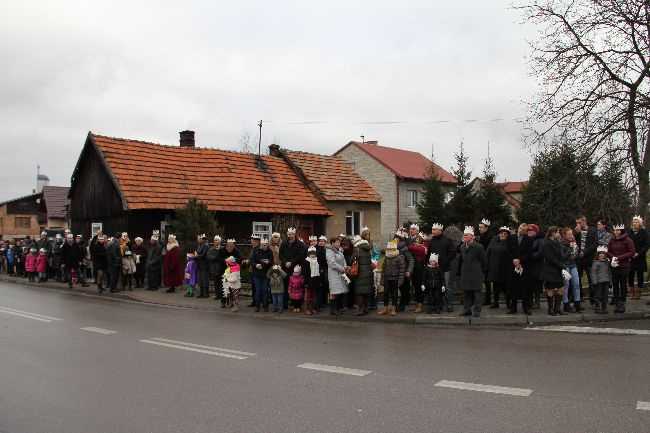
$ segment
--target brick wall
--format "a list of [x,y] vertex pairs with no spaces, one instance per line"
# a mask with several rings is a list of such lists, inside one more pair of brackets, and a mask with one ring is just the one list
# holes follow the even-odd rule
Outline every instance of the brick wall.
[[326,218],[325,223],[325,235],[329,238],[341,234],[346,234],[346,211],[362,211],[362,216],[361,227],[366,226],[370,229],[372,234],[379,233],[381,224],[381,203],[374,203],[351,201],[328,201],[327,206],[334,214]]
[[[0,207],[0,239],[6,240],[16,238],[23,238],[27,236],[33,236],[39,234],[41,230],[41,228],[38,223],[38,215],[20,214],[7,214],[7,208],[5,204]],[[30,228],[15,227],[15,217],[25,217],[30,218]]]

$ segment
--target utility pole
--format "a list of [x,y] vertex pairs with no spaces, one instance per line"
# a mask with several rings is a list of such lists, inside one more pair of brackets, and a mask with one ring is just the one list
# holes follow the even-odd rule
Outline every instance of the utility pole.
[[259,128],[259,134],[258,151],[258,155],[261,155],[261,149],[262,131],[263,122],[261,119],[258,124]]

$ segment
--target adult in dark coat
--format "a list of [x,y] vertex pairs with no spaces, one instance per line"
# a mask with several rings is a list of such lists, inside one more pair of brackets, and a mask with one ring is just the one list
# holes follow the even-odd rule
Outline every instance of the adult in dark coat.
[[183,268],[181,267],[180,254],[180,247],[176,240],[176,236],[170,234],[168,237],[168,241],[165,254],[163,260],[163,282],[164,286],[168,287],[166,293],[175,293],[175,288],[181,286],[183,281]]
[[113,239],[109,244],[107,250],[107,271],[108,275],[110,292],[115,294],[117,291],[118,278],[121,274],[122,261],[122,257],[120,245],[123,241],[121,237],[123,233],[119,232],[115,234]]
[[510,302],[508,290],[508,285],[512,268],[512,262],[513,256],[509,244],[510,230],[506,227],[501,227],[498,232],[497,236],[492,238],[486,252],[488,264],[488,269],[486,275],[486,279],[489,285],[491,285],[493,290],[493,302],[490,308],[499,308],[499,303],[500,293],[503,292],[506,297],[506,305],[509,306]]
[[[650,245],[650,237],[645,229],[643,225],[643,219],[639,216],[635,216],[632,221],[632,227],[628,231],[628,237],[633,241],[635,249],[635,254],[631,260],[630,271],[628,275],[628,286],[631,291],[632,299],[636,300],[640,299],[642,289],[644,285],[644,274],[647,270],[646,254]],[[635,279],[638,284],[635,286]]]
[[91,249],[90,251],[93,262],[93,268],[96,273],[95,280],[99,293],[102,293],[104,289],[104,281],[106,277],[107,267],[107,251],[104,242],[105,239],[103,235],[99,235],[91,245]]
[[210,247],[207,242],[205,234],[201,235],[197,236],[197,240],[198,244],[195,253],[195,259],[197,271],[197,282],[200,289],[198,298],[209,298],[209,267],[206,255]]
[[56,282],[62,282],[61,256],[61,249],[63,245],[63,240],[61,234],[56,234],[55,240],[52,245],[52,250],[51,273],[50,278],[56,277]]
[[591,271],[598,244],[598,229],[594,226],[588,226],[587,219],[584,215],[580,215],[576,220],[576,226],[573,232],[576,243],[578,247],[579,254],[576,263],[576,267],[578,275],[579,286],[582,293],[582,278],[583,272],[586,273],[589,287],[589,299],[592,306],[594,305],[595,283],[594,285]]
[[[484,218],[478,226],[479,228],[479,234],[477,237],[476,241],[482,245],[487,254],[488,247],[489,247],[491,242],[494,237],[490,230],[490,226],[491,222]],[[487,272],[484,279],[485,293],[483,302],[483,306],[487,306],[492,304],[493,283],[487,280]]]
[[529,265],[530,273],[529,271],[530,282],[532,287],[533,297],[532,309],[536,309],[540,308],[540,298],[543,291],[543,282],[540,278],[540,276],[543,264],[543,254],[542,249],[545,235],[540,230],[536,224],[528,224],[528,234],[533,240],[533,253]]
[[163,261],[162,247],[157,236],[152,236],[150,239],[150,245],[147,257],[146,267],[147,281],[147,290],[152,291],[156,291],[160,288],[161,276]]
[[463,235],[463,242],[459,248],[459,265],[458,274],[461,278],[461,288],[463,292],[463,300],[464,312],[459,315],[466,316],[472,315],[472,305],[473,307],[473,316],[479,318],[482,304],[481,297],[483,286],[484,275],[487,269],[487,258],[484,250],[481,244],[475,241],[474,233],[472,227],[467,227]]
[[364,315],[368,314],[368,304],[370,295],[374,293],[374,276],[372,267],[371,248],[367,240],[359,239],[355,244],[355,255],[358,261],[358,266],[359,272],[357,278],[355,278],[355,292],[357,308],[357,315]]
[[77,235],[76,238],[75,243],[73,244],[77,251],[76,253],[78,261],[75,266],[75,270],[77,277],[77,281],[84,287],[88,287],[89,284],[86,281],[86,266],[88,258],[88,252],[85,245],[81,235]]
[[513,259],[510,272],[511,277],[510,284],[510,294],[511,302],[507,313],[512,314],[517,313],[517,307],[518,299],[522,299],[522,309],[526,315],[531,315],[532,295],[532,285],[530,279],[530,262],[533,252],[533,239],[528,236],[528,224],[520,224],[517,233],[509,238],[513,254]]
[[[302,263],[306,256],[306,251],[305,246],[302,241],[296,239],[296,233],[295,229],[291,228],[287,230],[287,240],[281,243],[279,251],[279,256],[282,268],[288,276],[293,275],[293,268],[298,264]],[[284,281],[285,289],[283,309],[288,309],[288,290],[289,278],[287,277]]]
[[214,299],[217,300],[222,298],[222,277],[224,270],[222,263],[219,259],[219,251],[222,247],[221,242],[222,241],[220,236],[216,235],[213,239],[213,242],[206,254],[206,259],[208,263],[209,277],[214,289]]
[[261,239],[260,242],[259,247],[253,251],[250,258],[250,262],[252,269],[252,277],[254,281],[254,287],[256,292],[254,298],[256,304],[255,307],[255,311],[259,312],[262,307],[264,312],[268,312],[269,298],[269,280],[265,277],[273,265],[273,253],[268,247],[268,239]]
[[66,242],[62,245],[61,250],[61,268],[65,275],[66,281],[69,289],[73,288],[72,287],[72,270],[76,268],[79,262],[79,257],[77,245],[74,242],[73,236],[71,234],[67,236]]
[[555,226],[551,226],[548,230],[542,248],[542,252],[544,260],[540,277],[544,284],[547,295],[548,309],[548,314],[554,316],[558,314],[562,315],[565,314],[562,310],[562,296],[564,289],[564,262],[565,258],[563,254],[564,249],[560,243],[560,233],[559,228]]
[[427,257],[429,257],[433,252],[439,256],[439,265],[444,273],[445,283],[445,295],[447,312],[453,312],[453,286],[451,283],[451,272],[450,268],[451,262],[456,256],[456,247],[453,240],[442,234],[443,232],[443,225],[436,223],[432,227],[432,234],[429,240],[429,244],[427,252]]
[[147,261],[149,252],[147,247],[143,243],[143,239],[140,237],[136,237],[134,247],[133,245],[132,253],[136,255],[136,270],[134,274],[136,288],[144,288],[144,277],[145,279]]
[[612,260],[612,276],[613,298],[616,307],[613,313],[624,313],[627,294],[627,279],[632,259],[636,251],[634,247],[634,243],[627,234],[624,229],[624,225],[614,226],[614,235],[608,245],[608,255]]

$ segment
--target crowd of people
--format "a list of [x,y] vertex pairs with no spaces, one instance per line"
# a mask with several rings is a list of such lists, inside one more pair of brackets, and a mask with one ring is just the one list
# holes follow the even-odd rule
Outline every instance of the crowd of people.
[[296,229],[288,228],[284,240],[279,232],[268,239],[252,235],[250,251],[245,259],[233,239],[224,240],[217,234],[209,243],[206,234],[197,235],[196,249],[183,258],[176,237],[171,233],[163,244],[158,231],[154,231],[146,244],[140,236],[131,241],[127,233],[120,232],[109,238],[99,230],[86,246],[81,235],[75,236],[68,230],[50,240],[44,231],[39,238],[11,241],[0,245],[0,271],[42,282],[52,279],[69,285],[95,283],[100,294],[107,289],[112,293],[140,288],[155,291],[165,288],[169,294],[181,289],[187,297],[209,298],[212,292],[221,306],[235,312],[240,310],[239,293],[242,286],[242,269],[249,270],[253,306],[256,312],[282,312],[290,308],[293,313],[317,314],[328,305],[331,316],[349,312],[362,316],[375,309],[379,315],[393,317],[407,309],[414,299],[413,313],[437,314],[454,312],[454,287],[461,289],[463,310],[459,315],[480,317],[481,307],[499,309],[503,298],[508,314],[517,314],[519,301],[526,316],[539,307],[545,294],[549,316],[583,311],[587,302],[596,313],[607,314],[609,304],[617,314],[625,311],[627,298],[639,299],[647,270],[646,256],[650,241],[640,216],[635,216],[627,230],[624,224],[614,225],[611,232],[603,219],[594,228],[582,214],[573,228],[552,226],[543,231],[538,225],[521,223],[515,231],[507,227],[492,228],[489,220],[483,219],[477,228],[465,226],[460,243],[443,233],[443,225],[434,223],[430,234],[421,233],[418,224],[396,230],[394,239],[381,247],[373,239],[367,226],[357,236],[309,237],[307,243],[296,237]]

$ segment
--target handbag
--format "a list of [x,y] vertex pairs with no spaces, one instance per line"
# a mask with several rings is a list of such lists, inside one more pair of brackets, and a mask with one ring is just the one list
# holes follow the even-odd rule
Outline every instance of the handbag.
[[358,252],[355,256],[354,260],[351,265],[346,274],[349,278],[353,279],[357,277],[359,273],[358,254]]

